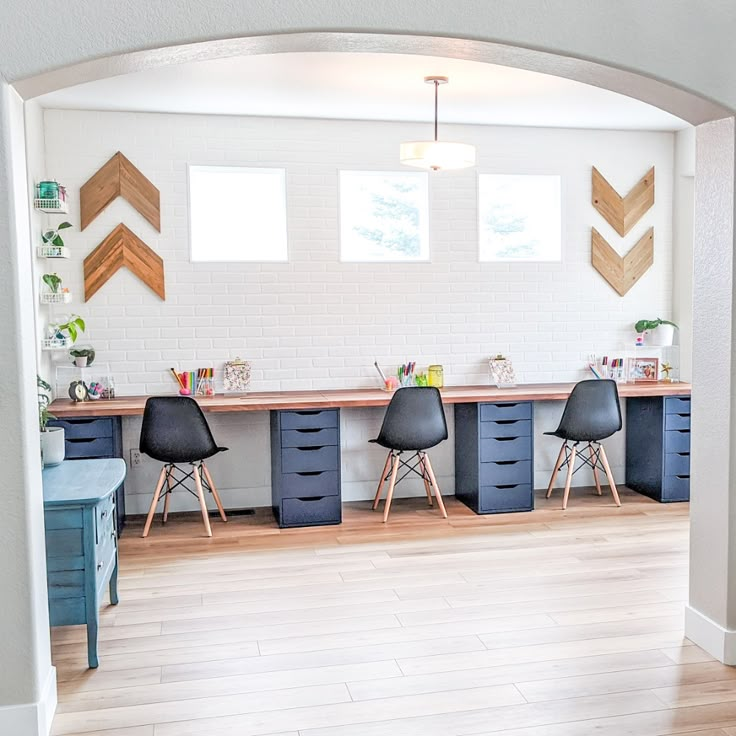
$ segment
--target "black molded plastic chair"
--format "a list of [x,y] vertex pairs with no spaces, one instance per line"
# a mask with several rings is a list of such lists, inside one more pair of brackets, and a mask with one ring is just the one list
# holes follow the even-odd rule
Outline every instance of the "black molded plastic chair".
[[[140,451],[164,463],[157,484],[142,535],[144,538],[148,535],[156,508],[163,491],[164,499],[163,522],[167,522],[171,492],[180,485],[198,498],[207,535],[212,536],[204,492],[205,487],[212,494],[222,520],[227,521],[218,493],[204,460],[229,449],[217,446],[202,410],[194,399],[187,397],[169,397],[150,397],[145,405],[140,438]],[[193,468],[190,472],[180,467],[179,464],[188,464]],[[193,479],[195,486],[193,491],[187,484],[188,479]]]
[[[573,474],[586,465],[592,468],[598,496],[602,494],[598,471],[599,467],[603,469],[607,477],[615,503],[620,506],[620,500],[611,470],[603,446],[599,443],[622,429],[622,420],[618,392],[615,380],[584,380],[574,387],[567,401],[557,430],[545,434],[561,438],[563,441],[545,497],[550,498],[557,474],[562,467],[567,466],[567,475],[563,498],[562,508],[566,509]],[[578,456],[583,462],[576,470],[575,463]],[[584,447],[579,449],[580,443],[584,443]]]
[[[390,480],[385,504],[383,522],[387,521],[396,484],[412,473],[420,476],[423,480],[429,504],[433,506],[432,489],[443,517],[447,515],[438,485],[426,450],[447,439],[448,435],[445,415],[439,390],[434,387],[406,387],[397,390],[388,405],[379,436],[371,441],[389,449],[389,451],[373,502],[373,510],[377,509],[384,483]],[[406,467],[406,472],[397,480],[399,466]],[[412,453],[408,461],[401,456],[407,452]]]

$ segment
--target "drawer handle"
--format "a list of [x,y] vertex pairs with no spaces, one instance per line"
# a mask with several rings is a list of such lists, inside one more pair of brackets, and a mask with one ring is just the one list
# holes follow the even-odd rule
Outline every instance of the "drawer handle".
[[316,446],[312,447],[298,447],[295,449],[302,451],[308,452],[315,451],[323,449],[324,446]]
[[300,476],[317,476],[321,475],[325,471],[303,471],[301,472],[297,472],[296,474]]
[[688,479],[691,477],[688,475],[676,475],[675,477],[679,478],[680,479]]
[[322,501],[325,497],[323,496],[321,497],[302,497],[298,498],[299,501],[304,502],[313,502]]
[[317,433],[323,430],[321,429],[323,428],[301,428],[296,430],[297,432],[302,433],[308,434],[309,433]]
[[97,565],[97,569],[98,571],[102,569],[103,564],[102,562],[98,562]]
[[681,453],[675,453],[682,457],[689,457],[690,453],[688,451],[687,453],[683,452]]
[[516,488],[521,484],[508,484],[504,485],[499,485],[495,487],[502,490],[504,490]]
[[502,425],[512,425],[522,420],[515,419],[513,420],[499,420],[494,422],[495,424]]
[[495,441],[500,442],[505,442],[514,441],[521,438],[517,437],[501,437],[499,438],[493,438]]
[[303,410],[299,411],[294,412],[299,415],[306,416],[313,416],[322,413],[320,410]]
[[108,512],[103,510],[100,515],[100,518],[103,519],[104,519],[107,513]]
[[500,465],[513,465],[517,464],[522,461],[497,461],[493,464]]
[[691,430],[687,429],[678,429],[680,430],[675,430],[675,431],[680,433],[681,434],[689,434]]
[[500,409],[512,408],[517,406],[519,404],[517,403],[508,403],[504,404],[497,404],[496,407]]
[[95,441],[99,438],[66,438],[67,443],[68,442],[75,443],[90,443]]
[[65,420],[70,424],[91,424],[100,420],[93,418],[76,418],[72,420]]

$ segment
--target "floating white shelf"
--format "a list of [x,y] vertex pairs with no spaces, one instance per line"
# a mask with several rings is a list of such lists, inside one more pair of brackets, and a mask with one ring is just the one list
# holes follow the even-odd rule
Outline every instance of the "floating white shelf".
[[71,338],[42,338],[42,350],[46,351],[61,350],[68,349],[72,344]]
[[65,246],[59,246],[47,244],[37,246],[37,257],[42,258],[59,258],[66,259],[70,258],[70,254],[69,249]]
[[66,200],[41,198],[34,198],[34,208],[39,211],[52,214],[68,214],[68,204]]
[[72,302],[72,294],[69,292],[60,292],[56,293],[52,292],[41,292],[40,299],[41,304],[67,304]]

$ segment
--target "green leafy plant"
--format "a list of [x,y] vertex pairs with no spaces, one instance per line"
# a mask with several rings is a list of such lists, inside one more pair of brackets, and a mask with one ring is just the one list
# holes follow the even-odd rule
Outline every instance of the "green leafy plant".
[[80,347],[73,348],[69,350],[69,353],[72,358],[87,357],[87,366],[89,366],[93,363],[95,356],[95,349],[90,346],[78,346]]
[[61,277],[60,277],[55,273],[51,274],[43,274],[42,280],[49,288],[52,293],[59,293],[62,281]]
[[637,321],[634,326],[635,331],[639,334],[653,330],[660,325],[664,324],[669,325],[679,329],[677,325],[673,322],[657,318],[653,320],[647,320],[645,319]]
[[45,432],[49,421],[57,418],[47,410],[51,401],[49,394],[52,389],[50,385],[37,374],[37,386],[39,421],[39,428],[41,432]]
[[59,224],[56,229],[46,231],[42,235],[42,240],[44,244],[62,247],[65,245],[59,231],[72,227],[71,223],[65,221]]
[[86,327],[85,321],[78,315],[70,315],[65,323],[58,323],[53,325],[56,337],[62,339],[68,336],[71,340],[73,344],[76,340],[80,333],[85,331]]

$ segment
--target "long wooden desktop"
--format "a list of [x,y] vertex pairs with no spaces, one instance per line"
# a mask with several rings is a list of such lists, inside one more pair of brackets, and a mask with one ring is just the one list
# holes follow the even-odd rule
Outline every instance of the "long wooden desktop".
[[[270,411],[271,421],[273,508],[281,526],[340,523],[340,476],[339,409],[357,407],[380,407],[389,404],[391,393],[376,389],[262,392],[196,398],[205,412],[217,413]],[[533,509],[533,401],[566,401],[574,383],[551,383],[502,388],[487,386],[451,386],[441,389],[443,403],[455,406],[456,495],[479,514]],[[689,474],[690,383],[646,382],[619,385],[620,398],[627,400],[628,416],[626,458],[626,485],[661,501],[688,500]],[[58,425],[66,427],[66,458],[122,457],[121,417],[143,415],[146,395],[76,403],[58,398],[50,407]],[[117,501],[121,525],[124,520],[124,496],[121,488]]]

